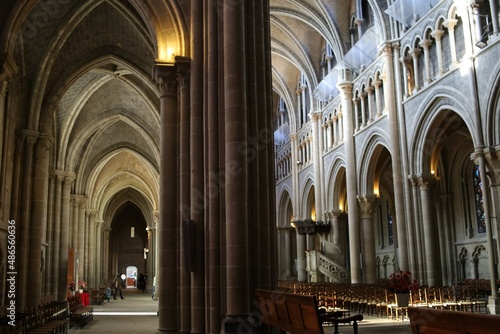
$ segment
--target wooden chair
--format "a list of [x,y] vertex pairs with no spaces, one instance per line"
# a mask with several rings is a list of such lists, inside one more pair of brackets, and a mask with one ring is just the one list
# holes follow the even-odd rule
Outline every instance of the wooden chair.
[[410,307],[408,310],[412,332],[414,334],[461,334],[465,333],[470,334],[498,334],[500,326],[500,317],[496,315],[458,312],[428,308],[420,308]]

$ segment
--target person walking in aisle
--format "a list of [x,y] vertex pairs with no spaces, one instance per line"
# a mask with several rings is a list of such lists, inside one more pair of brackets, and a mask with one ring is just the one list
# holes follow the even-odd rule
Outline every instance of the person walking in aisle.
[[121,298],[121,299],[125,299],[124,298],[122,294],[121,285],[122,282],[121,281],[120,274],[118,273],[115,278],[113,282],[113,283],[115,290],[114,296],[114,300],[116,300],[116,298],[118,290]]

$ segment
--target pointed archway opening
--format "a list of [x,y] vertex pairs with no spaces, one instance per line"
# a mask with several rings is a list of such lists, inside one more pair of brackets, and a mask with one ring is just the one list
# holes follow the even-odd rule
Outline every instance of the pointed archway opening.
[[[147,272],[147,259],[145,255],[148,243],[147,225],[146,220],[141,210],[133,202],[125,202],[117,211],[114,216],[112,221],[109,242],[109,267],[115,275],[117,273],[126,275],[126,288],[136,288],[135,280],[139,274]],[[132,267],[135,267],[135,272],[127,269]]]
[[127,289],[132,288],[137,288],[138,269],[136,266],[132,265],[126,268],[126,273],[125,271],[126,279],[126,287]]

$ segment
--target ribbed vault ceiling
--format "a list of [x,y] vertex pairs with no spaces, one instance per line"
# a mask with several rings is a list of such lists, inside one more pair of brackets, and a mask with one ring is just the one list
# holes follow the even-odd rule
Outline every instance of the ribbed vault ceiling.
[[[108,208],[130,201],[135,203],[143,210],[158,210],[159,150],[159,92],[152,78],[153,66],[156,59],[164,59],[176,55],[189,55],[189,1],[142,0],[54,1],[21,1],[5,0],[2,9],[18,12],[18,18],[10,17],[7,24],[10,29],[18,32],[18,39],[2,35],[2,47],[13,54],[14,59],[22,60],[22,74],[33,79],[33,97],[27,104],[26,128],[38,131],[51,132],[56,141],[52,164],[58,170],[76,173],[75,193],[89,197],[88,208],[96,210],[99,218],[109,217]],[[288,102],[289,112],[293,113],[296,86],[301,72],[305,74],[309,83],[315,85],[320,81],[320,58],[327,40],[339,56],[344,52],[344,39],[348,34],[348,21],[354,7],[350,1],[304,0],[271,0],[270,18],[273,78],[273,89]],[[144,212],[145,217],[151,217],[151,213]],[[335,27],[345,27],[343,32]]]

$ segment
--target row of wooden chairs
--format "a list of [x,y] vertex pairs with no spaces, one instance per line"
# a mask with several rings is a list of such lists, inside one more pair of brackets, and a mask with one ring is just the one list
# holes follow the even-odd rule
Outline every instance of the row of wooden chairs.
[[19,333],[28,334],[32,333],[45,334],[65,334],[68,330],[68,321],[67,317],[68,313],[68,304],[66,301],[62,302],[55,301],[51,295],[46,297],[43,297],[39,304],[28,308],[21,312],[16,314],[14,324],[10,321],[2,322],[2,329],[3,333]]
[[[398,307],[396,303],[395,294],[387,289],[388,284],[384,281],[374,284],[327,283],[286,282],[281,280],[278,284],[278,290],[285,292],[300,294],[309,294],[317,296],[319,306],[326,308],[346,309],[356,313],[374,315],[381,317],[396,318],[402,317],[404,313]],[[486,313],[486,300],[476,289],[464,284],[440,287],[428,287],[424,286],[411,293],[410,300],[410,306],[430,307],[437,309],[482,313]]]

